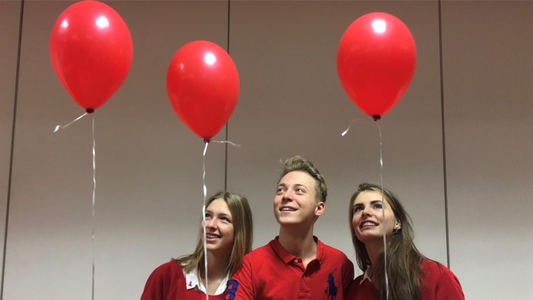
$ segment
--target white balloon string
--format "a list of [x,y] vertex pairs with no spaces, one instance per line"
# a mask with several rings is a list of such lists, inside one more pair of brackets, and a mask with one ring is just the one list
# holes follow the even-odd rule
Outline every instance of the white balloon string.
[[230,141],[221,141],[211,140],[210,142],[218,143],[222,143],[222,144],[224,143],[229,144],[236,147],[241,147],[241,145],[239,144],[234,143]]
[[205,146],[203,154],[203,197],[204,195],[203,202],[203,227],[204,231],[203,234],[204,256],[205,278],[206,299],[208,300],[209,299],[208,290],[209,292],[208,283],[208,269],[207,254],[206,231],[206,218],[205,220],[206,212],[206,206],[207,192],[206,179],[205,181],[206,176],[205,159],[209,143],[209,140],[205,139]]
[[205,139],[205,146],[203,154],[203,194],[204,198],[203,203],[203,228],[204,232],[203,234],[204,256],[205,277],[206,299],[208,300],[209,298],[208,290],[209,292],[208,273],[207,251],[206,234],[206,218],[205,220],[206,212],[207,191],[206,180],[206,173],[205,160],[208,147],[210,142],[219,143],[226,143],[236,147],[240,147],[241,145],[234,143],[230,141],[220,141]]
[[383,146],[382,139],[382,133],[380,127],[379,122],[376,121],[379,133],[380,141],[380,180],[382,191],[381,190],[382,198],[382,207],[383,231],[384,254],[384,273],[385,277],[386,299],[389,300],[389,283],[387,269],[387,246],[385,214],[385,203],[383,185],[383,157],[382,150]]
[[92,205],[92,298],[90,299],[94,300],[95,274],[95,205],[96,183],[96,161],[95,140],[95,136],[94,115],[92,121],[92,139],[93,143],[92,152],[92,156],[93,178],[93,182]]
[[341,136],[345,136],[348,132],[355,121],[370,121],[370,120],[363,118],[359,119],[356,119],[352,120],[352,121],[346,130],[341,133]]
[[54,132],[56,132],[60,129],[64,129],[66,128],[75,122],[79,120],[85,116],[89,114],[87,112],[83,114],[77,118],[65,125],[57,125],[55,128]]

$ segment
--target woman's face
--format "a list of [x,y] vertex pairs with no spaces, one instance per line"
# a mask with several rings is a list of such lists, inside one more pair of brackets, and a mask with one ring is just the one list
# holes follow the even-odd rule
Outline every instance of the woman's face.
[[[383,240],[383,228],[385,227],[387,237],[391,236],[394,229],[399,229],[400,225],[396,220],[394,213],[390,207],[387,199],[382,197],[381,193],[373,191],[362,191],[357,197],[352,208],[352,225],[356,235],[359,240],[364,243],[370,242],[378,239]],[[385,218],[383,218],[383,209],[385,214]]]
[[234,242],[234,229],[232,215],[226,202],[222,199],[216,199],[210,203],[206,209],[205,221],[206,229],[206,240],[207,250],[213,252],[221,251],[225,253],[230,253]]

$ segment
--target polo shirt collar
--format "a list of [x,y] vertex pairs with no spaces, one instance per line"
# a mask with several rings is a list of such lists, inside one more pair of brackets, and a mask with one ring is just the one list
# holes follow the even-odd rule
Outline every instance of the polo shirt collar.
[[372,282],[370,278],[369,273],[370,267],[368,267],[367,270],[366,269],[363,275],[363,278],[361,280],[359,284],[361,285],[365,280],[369,280],[367,281]]
[[[279,236],[277,236],[271,243],[272,247],[276,254],[280,257],[282,261],[288,264],[298,259],[302,260],[301,259],[300,257],[297,257],[287,252],[280,243],[279,240]],[[313,236],[314,241],[317,242],[317,253],[316,258],[320,263],[323,259],[324,255],[324,247],[322,242],[315,236]]]
[[[207,291],[205,287],[200,281],[198,277],[197,269],[193,269],[190,273],[186,273],[184,269],[183,271],[186,281],[186,286],[187,290],[194,289],[196,289],[203,292],[203,293],[207,294]],[[226,276],[220,284],[218,288],[215,293],[215,295],[219,295],[225,292],[229,278],[228,274]]]

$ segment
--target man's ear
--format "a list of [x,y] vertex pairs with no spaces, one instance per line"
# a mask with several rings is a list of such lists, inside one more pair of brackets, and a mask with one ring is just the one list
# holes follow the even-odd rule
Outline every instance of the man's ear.
[[325,203],[323,202],[319,202],[316,207],[315,210],[315,216],[319,216],[322,215],[325,209]]

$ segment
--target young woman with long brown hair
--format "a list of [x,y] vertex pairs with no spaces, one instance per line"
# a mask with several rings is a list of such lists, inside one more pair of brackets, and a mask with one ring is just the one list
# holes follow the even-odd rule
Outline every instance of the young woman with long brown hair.
[[191,254],[180,257],[162,265],[154,270],[147,281],[141,300],[152,300],[205,299],[207,293],[210,300],[221,300],[226,298],[227,285],[234,272],[242,266],[244,255],[251,251],[253,236],[253,226],[251,209],[246,198],[240,195],[228,192],[219,192],[208,199],[206,203],[205,230],[208,273],[206,285],[203,223],[200,230],[200,236],[195,251]]
[[[357,263],[364,274],[356,278],[352,284],[348,299],[353,300],[365,299],[414,300],[424,300],[465,299],[459,281],[451,271],[441,264],[427,258],[419,252],[413,242],[414,234],[410,218],[398,199],[392,192],[377,185],[366,183],[362,183],[351,197],[349,209],[349,216],[352,239],[357,257]],[[383,237],[385,229],[386,248]]]

